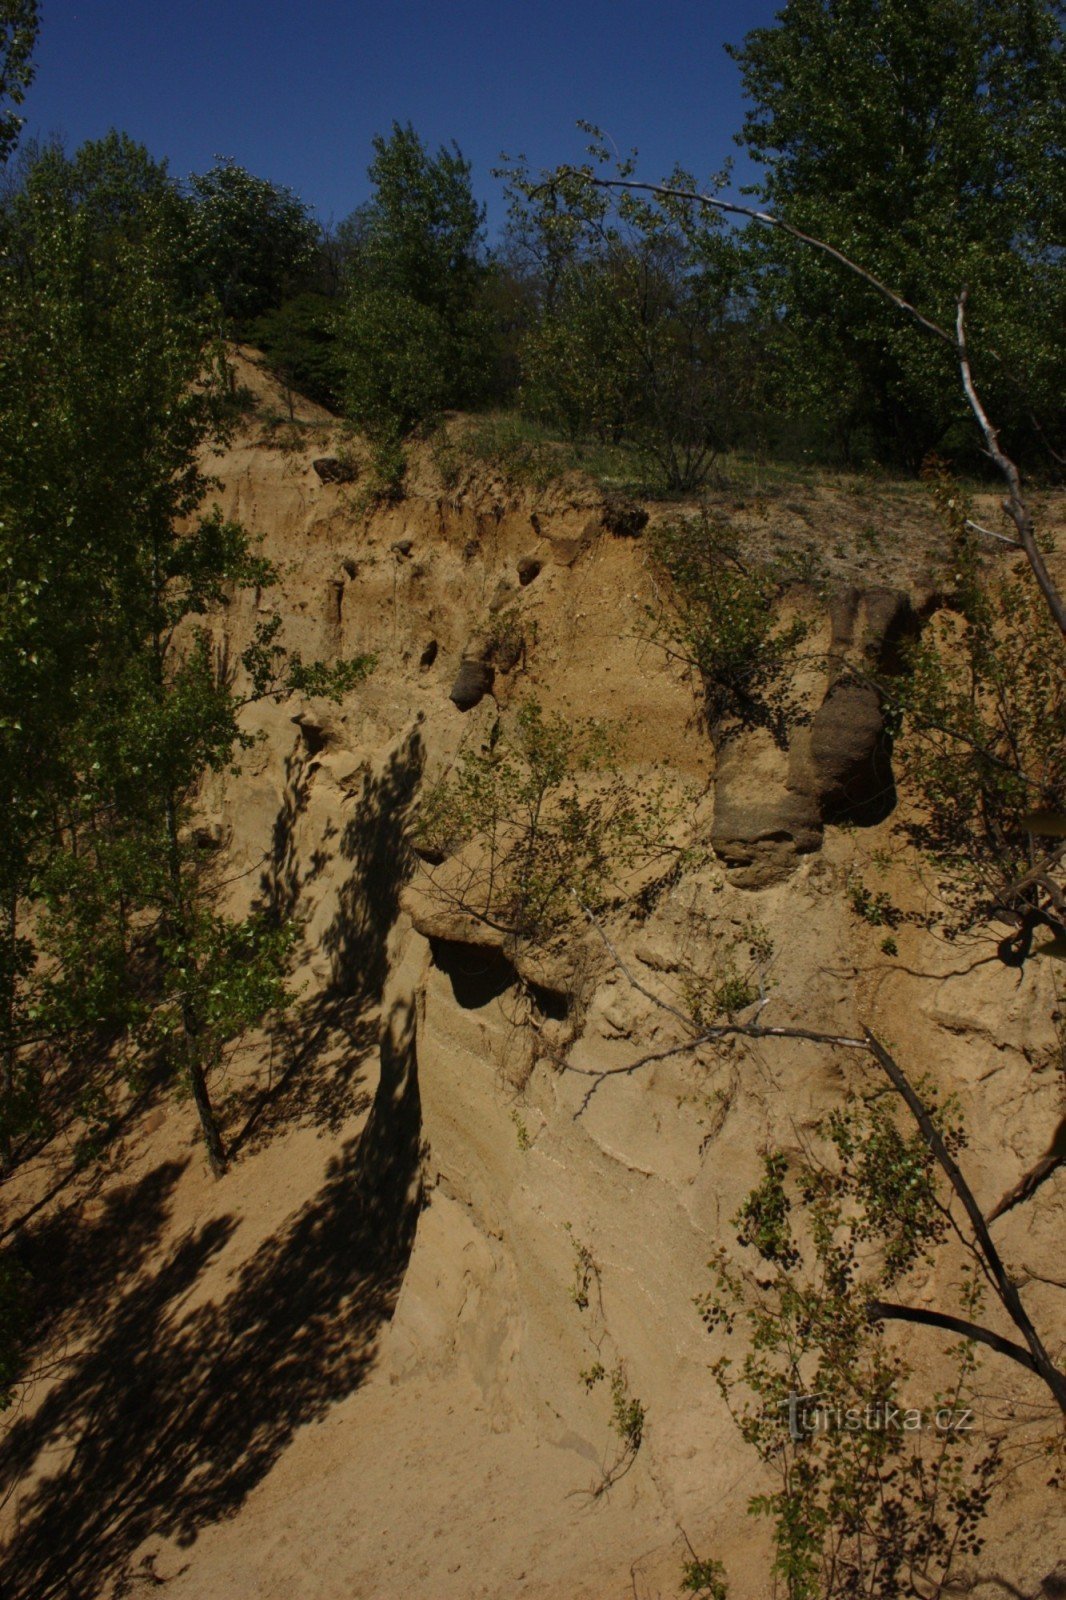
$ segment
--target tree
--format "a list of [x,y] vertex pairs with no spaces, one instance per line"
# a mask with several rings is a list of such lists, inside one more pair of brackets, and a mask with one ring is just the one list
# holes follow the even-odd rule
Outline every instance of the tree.
[[1066,934],[1066,902],[1055,882],[1062,845],[1043,845],[1041,819],[1066,811],[1066,644],[1027,564],[991,559],[971,517],[965,493],[942,463],[930,463],[926,471],[950,537],[955,586],[952,609],[931,618],[920,636],[905,649],[904,671],[881,685],[907,736],[897,746],[897,770],[921,806],[907,830],[918,847],[939,871],[941,892],[962,926],[990,919],[1014,923],[1018,932],[999,947],[1002,957],[1020,966],[1030,953],[1033,933],[1041,924],[1057,935]]
[[[1063,285],[1058,256],[1066,213],[1061,107],[1066,69],[1060,7],[1052,0],[812,0],[789,0],[772,26],[756,29],[733,51],[751,104],[740,139],[764,170],[759,198],[786,222],[834,244],[944,325],[952,323],[959,290],[969,286],[974,346],[982,352],[982,383],[993,409],[1030,453],[1034,445],[1031,413],[1052,438],[1061,421]],[[859,282],[844,280],[825,258],[792,249],[780,235],[753,235],[753,260],[777,328],[788,400],[822,415],[848,451],[864,437],[868,449],[916,463],[930,448],[965,449],[964,411],[948,358],[915,344],[906,328]]]
[[[938,1192],[935,1158],[920,1134],[902,1131],[884,1103],[854,1093],[818,1128],[818,1148],[793,1171],[782,1151],[765,1155],[763,1176],[734,1219],[739,1247],[756,1257],[752,1268],[722,1247],[712,1262],[714,1288],[696,1301],[710,1332],[733,1335],[739,1321],[748,1335],[740,1368],[724,1353],[711,1366],[742,1435],[765,1464],[773,1488],[750,1501],[749,1512],[772,1521],[775,1552],[773,1574],[790,1600],[858,1600],[940,1592],[959,1556],[980,1549],[979,1528],[1001,1466],[999,1443],[980,1446],[971,1425],[978,1362],[972,1342],[955,1346],[935,1405],[920,1409],[906,1387],[912,1371],[904,1353],[887,1345],[875,1295],[900,1283],[916,1263],[930,1260],[949,1229],[947,1208]],[[962,1310],[973,1311],[981,1302],[981,1287],[964,1266]],[[935,1115],[954,1149],[962,1137],[947,1105]]]
[[[278,643],[280,616],[260,623],[236,673],[227,670],[198,619],[242,589],[267,590],[276,576],[240,528],[214,512],[186,531],[164,517],[142,531],[139,582],[129,587],[120,642],[103,663],[103,681],[83,720],[71,732],[84,776],[69,826],[53,851],[43,883],[51,953],[60,957],[58,997],[91,1025],[121,1025],[132,1066],[160,1058],[192,1093],[212,1170],[220,1176],[228,1159],[208,1082],[228,1042],[286,1003],[285,964],[296,931],[290,923],[260,911],[238,919],[220,911],[218,854],[194,827],[195,806],[205,774],[234,770],[253,739],[241,727],[240,712],[252,700],[299,691],[339,697],[362,678],[370,663],[363,657],[326,669],[285,651]],[[99,987],[108,954],[124,985]],[[76,974],[89,970],[93,983],[78,992]]]
[[90,204],[80,174],[106,170],[112,196],[115,146],[107,141],[70,162],[51,149],[29,170],[4,219],[9,242],[0,287],[4,337],[0,361],[0,768],[5,825],[0,864],[2,895],[0,1046],[3,1062],[0,1128],[9,1160],[13,1140],[34,1113],[31,986],[36,957],[24,912],[35,893],[35,874],[63,829],[81,779],[67,733],[98,699],[102,655],[115,641],[120,611],[135,574],[137,542],[154,519],[176,519],[195,506],[206,485],[196,465],[196,449],[214,423],[210,392],[193,384],[206,357],[204,331],[182,310],[173,212],[143,194],[137,227],[115,226],[115,207]]
[[[703,482],[714,456],[739,434],[755,369],[743,324],[736,244],[703,208],[668,199],[653,201],[624,190],[619,199],[584,180],[593,167],[548,185],[519,165],[509,169],[512,247],[532,265],[539,303],[522,345],[522,405],[535,416],[578,440],[590,436],[633,444],[656,480],[674,492],[686,493]],[[609,160],[598,136],[591,153],[599,165]],[[631,158],[618,166],[623,178],[634,170]],[[692,180],[679,171],[672,181],[691,186]]]
[[343,373],[338,351],[334,304],[322,294],[304,291],[256,319],[248,328],[248,338],[263,351],[271,368],[281,379],[287,391],[291,411],[294,390],[333,410],[340,410]]
[[193,204],[187,253],[199,291],[214,293],[229,324],[237,328],[278,305],[301,284],[313,264],[319,230],[306,205],[288,188],[254,176],[230,158],[221,158],[207,173],[190,176],[187,189]]
[[618,875],[677,852],[669,838],[677,813],[658,786],[639,796],[615,763],[615,741],[609,729],[595,721],[575,722],[545,711],[535,698],[521,705],[507,727],[499,730],[487,750],[461,752],[453,767],[427,795],[419,817],[418,848],[427,866],[430,891],[441,903],[467,913],[511,939],[541,944],[579,917],[581,905],[600,906],[609,896]]
[[200,466],[202,448],[224,435],[222,356],[205,309],[190,303],[183,274],[181,221],[166,183],[116,184],[116,163],[128,175],[131,148],[112,139],[67,161],[54,151],[31,170],[11,209],[18,244],[0,287],[0,311],[6,334],[0,359],[0,735],[0,780],[7,824],[0,862],[3,895],[0,1129],[11,1147],[37,1110],[34,1080],[41,1038],[92,1037],[136,1067],[162,1051],[193,1091],[214,1168],[225,1161],[206,1081],[223,1043],[280,999],[288,931],[261,920],[223,916],[208,856],[190,824],[203,774],[230,768],[247,742],[238,717],[248,696],[285,692],[340,693],[363,674],[363,660],[328,671],[286,656],[278,641],[279,618],[262,624],[243,661],[240,683],[220,662],[198,620],[243,585],[267,586],[273,575],[240,528],[202,510],[209,484]]
[[492,347],[481,298],[487,270],[483,258],[484,209],[473,198],[470,166],[455,145],[431,156],[413,127],[394,124],[391,136],[374,138],[375,157],[368,170],[375,193],[357,215],[357,238],[340,330],[348,413],[378,444],[395,449],[404,434],[435,419],[442,409],[476,404],[489,380]]
[[16,110],[23,102],[34,75],[32,55],[36,43],[39,25],[39,0],[0,0],[0,166],[6,161],[17,141],[23,120]]
[[765,727],[781,747],[787,747],[788,729],[800,716],[788,680],[798,647],[809,631],[801,618],[782,626],[776,611],[784,574],[768,566],[744,560],[725,532],[706,511],[697,518],[679,518],[657,524],[649,539],[650,555],[669,581],[667,627],[672,648],[696,669],[703,685],[706,722],[719,747],[739,728]]

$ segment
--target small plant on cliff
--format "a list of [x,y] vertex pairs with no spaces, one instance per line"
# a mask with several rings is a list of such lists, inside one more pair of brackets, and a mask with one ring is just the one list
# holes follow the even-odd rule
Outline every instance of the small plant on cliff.
[[[772,1522],[775,1548],[774,1581],[789,1600],[838,1600],[938,1593],[959,1557],[981,1548],[979,1528],[999,1469],[998,1445],[980,1437],[974,1422],[975,1345],[964,1340],[945,1353],[951,1375],[921,1410],[906,1388],[912,1369],[884,1338],[881,1296],[903,1281],[946,1237],[950,1220],[939,1195],[935,1160],[921,1133],[903,1134],[882,1097],[865,1102],[853,1095],[823,1123],[824,1159],[807,1161],[795,1174],[779,1151],[765,1156],[763,1177],[735,1218],[739,1245],[756,1258],[748,1270],[722,1249],[711,1263],[716,1287],[696,1302],[709,1329],[732,1335],[739,1320],[747,1327],[746,1352],[738,1372],[725,1354],[712,1367],[742,1435],[766,1465],[773,1486],[751,1499],[749,1511]],[[934,1115],[948,1149],[957,1151],[962,1137],[947,1106]],[[971,1313],[981,1304],[981,1285],[965,1275],[962,1310]]]
[[918,797],[922,815],[905,826],[917,845],[941,869],[941,889],[958,922],[968,925],[993,913],[1015,922],[1020,929],[1017,954],[1023,960],[1035,920],[1062,929],[1062,892],[1049,892],[1062,842],[1044,845],[1032,813],[1066,811],[1066,640],[1054,622],[1028,563],[989,557],[980,548],[965,496],[940,462],[933,461],[925,471],[942,517],[951,532],[955,595],[952,610],[939,612],[909,651],[908,672],[888,685],[903,720],[904,736],[897,744],[896,762],[900,777]]
[[669,838],[678,814],[661,785],[651,782],[642,794],[617,765],[615,744],[607,728],[594,721],[577,722],[545,711],[536,700],[528,700],[482,750],[465,750],[423,804],[418,833],[423,852],[444,865],[429,868],[432,890],[440,900],[518,938],[544,942],[586,908],[600,907],[615,891],[618,877],[675,850]]
[[649,537],[651,558],[670,581],[663,630],[675,637],[682,654],[698,671],[703,687],[706,720],[716,738],[738,727],[767,728],[780,745],[787,741],[787,725],[799,715],[788,686],[788,672],[808,629],[801,617],[782,625],[778,612],[783,583],[778,573],[744,560],[726,534],[706,512],[695,518],[680,518],[659,525]]

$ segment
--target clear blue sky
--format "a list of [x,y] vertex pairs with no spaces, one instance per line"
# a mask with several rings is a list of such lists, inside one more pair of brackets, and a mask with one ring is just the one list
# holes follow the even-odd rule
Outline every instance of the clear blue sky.
[[[43,0],[36,79],[24,107],[29,135],[61,134],[71,147],[114,126],[143,142],[179,176],[208,167],[216,155],[229,155],[258,175],[293,187],[324,220],[341,218],[366,197],[371,137],[409,119],[432,147],[454,138],[473,164],[476,190],[490,204],[490,224],[503,220],[497,189],[489,174],[501,151],[525,154],[536,168],[582,157],[584,142],[574,123],[580,117],[600,124],[624,151],[639,146],[641,172],[660,178],[677,160],[703,178],[737,151],[731,140],[743,116],[738,73],[722,47],[772,19],[782,0],[660,0],[376,0],[302,0]],[[737,178],[751,175],[741,161]]]

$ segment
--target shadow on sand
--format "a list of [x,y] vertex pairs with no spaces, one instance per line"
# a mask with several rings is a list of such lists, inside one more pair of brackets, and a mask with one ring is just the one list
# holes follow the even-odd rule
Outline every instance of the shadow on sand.
[[[192,1544],[201,1525],[232,1513],[272,1466],[299,1426],[314,1420],[361,1382],[374,1356],[379,1330],[392,1311],[410,1251],[418,1205],[420,1119],[413,1007],[400,1002],[382,1034],[380,1082],[365,1130],[334,1159],[320,1192],[243,1265],[225,1301],[184,1309],[199,1277],[233,1234],[236,1218],[218,1217],[178,1239],[160,1263],[135,1269],[159,1242],[175,1172],[153,1173],[127,1195],[129,1227],[139,1234],[125,1280],[106,1306],[93,1299],[95,1335],[67,1364],[36,1412],[14,1422],[0,1453],[0,1491],[4,1496],[52,1448],[66,1455],[64,1465],[21,1494],[17,1531],[3,1555],[2,1592],[9,1600],[89,1600],[147,1536]],[[73,1238],[67,1246],[73,1254],[105,1241]]]
[[[379,1040],[381,1073],[364,1129],[340,1148],[318,1193],[228,1279],[225,1299],[200,1303],[199,1280],[236,1232],[238,1217],[223,1214],[168,1241],[168,1220],[185,1162],[165,1162],[102,1200],[93,1216],[73,1211],[24,1219],[12,1244],[36,1283],[39,1350],[65,1344],[72,1354],[56,1363],[52,1384],[35,1410],[14,1418],[0,1446],[0,1498],[17,1507],[16,1529],[0,1559],[0,1594],[9,1600],[91,1600],[148,1536],[191,1545],[203,1525],[232,1513],[277,1460],[295,1432],[359,1386],[373,1360],[382,1324],[390,1317],[411,1250],[419,1201],[420,1113],[413,1001],[399,1001],[379,1019],[389,937],[408,870],[407,819],[423,768],[423,745],[416,729],[402,742],[380,775],[366,777],[336,844],[348,868],[324,942],[333,977],[325,992],[300,1007],[288,1026],[281,1075],[237,1111],[233,1152],[249,1151],[297,1120],[336,1132],[369,1102],[362,1070]],[[262,898],[290,914],[330,857],[312,857],[302,875],[294,835],[308,796],[309,773],[301,759],[292,760]]]

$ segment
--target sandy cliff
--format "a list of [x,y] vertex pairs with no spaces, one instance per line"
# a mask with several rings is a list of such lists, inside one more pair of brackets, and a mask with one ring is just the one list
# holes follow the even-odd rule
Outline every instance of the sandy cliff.
[[[205,1174],[190,1107],[163,1100],[136,1111],[114,1171],[70,1176],[54,1149],[21,1179],[26,1198],[65,1178],[41,1214],[39,1250],[64,1265],[47,1368],[12,1425],[3,1458],[12,1596],[168,1593],[175,1600],[450,1600],[518,1595],[555,1600],[674,1595],[689,1547],[727,1562],[737,1600],[765,1596],[766,1535],[743,1511],[762,1480],[707,1371],[722,1346],[705,1331],[692,1300],[707,1284],[706,1262],[773,1143],[799,1155],[817,1119],[863,1067],[856,1056],[801,1042],[743,1041],[597,1081],[586,1077],[676,1041],[676,1023],[641,990],[676,1001],[681,961],[714,969],[758,922],[774,941],[772,1019],[846,1033],[864,1022],[888,1036],[904,1061],[957,1091],[971,1134],[966,1171],[986,1207],[1040,1154],[1061,1110],[1061,1050],[1051,964],[1003,968],[988,937],[949,941],[922,920],[931,892],[894,834],[895,813],[867,825],[743,823],[761,805],[793,813],[804,790],[766,749],[717,774],[689,671],[645,636],[652,589],[640,539],[610,531],[599,495],[576,483],[539,494],[477,476],[445,491],[426,455],[405,501],[365,513],[355,484],[323,482],[311,460],[334,453],[326,418],[293,449],[266,440],[256,417],[215,464],[223,507],[259,534],[282,575],[278,596],[242,597],[211,623],[234,658],[261,611],[282,610],[286,641],[311,657],[374,652],[376,672],[339,707],[290,701],[249,714],[262,736],[241,771],[204,795],[204,820],[224,850],[233,905],[276,896],[304,918],[299,1007],[285,1031],[249,1041],[232,1059],[222,1091],[239,1158],[218,1185]],[[618,721],[626,776],[637,787],[666,774],[714,855],[608,920],[612,943],[642,987],[633,987],[593,929],[573,940],[548,989],[530,992],[505,956],[441,914],[400,841],[421,784],[531,692],[550,708]],[[1062,1551],[1066,1522],[1039,1460],[1021,1468],[989,1521],[987,1550],[967,1566],[980,1595],[1035,1594]],[[1061,1249],[1066,1187],[1056,1180],[995,1226],[1041,1327],[1061,1334]],[[919,608],[931,593],[930,528],[911,510],[904,538],[841,563],[838,587],[899,589]],[[518,608],[528,649],[471,710],[448,698],[461,663],[502,605]],[[617,1450],[606,1389],[579,1379],[595,1361],[618,1366],[647,1411],[643,1441],[628,1471],[606,1492],[596,1492]],[[982,1428],[1008,1430],[1041,1395],[1021,1372],[988,1357]],[[866,874],[906,913],[893,957],[848,900],[853,875]],[[846,502],[808,505],[805,537],[835,545],[848,534]],[[843,637],[824,597],[797,590],[824,653]],[[920,1375],[931,1371],[936,1336],[906,1335]],[[797,686],[816,708],[828,689],[823,664]],[[794,539],[800,520],[783,509],[763,522]]]

